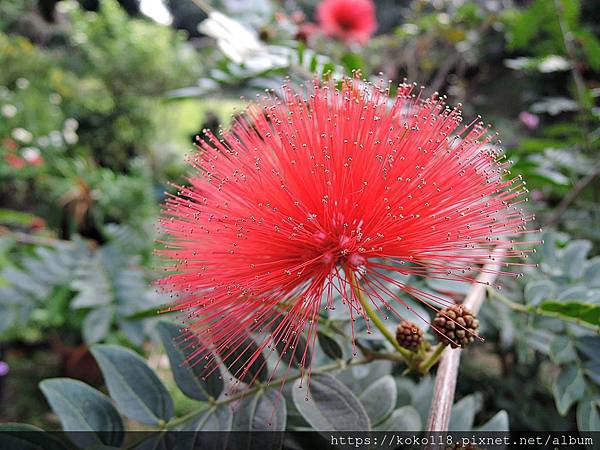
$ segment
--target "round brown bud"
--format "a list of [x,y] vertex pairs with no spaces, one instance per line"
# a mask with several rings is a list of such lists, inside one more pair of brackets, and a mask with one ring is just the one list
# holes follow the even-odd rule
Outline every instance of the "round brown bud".
[[396,339],[399,345],[402,347],[412,351],[416,351],[419,347],[423,341],[423,331],[417,326],[413,323],[405,320],[403,320],[397,325],[396,335]]
[[479,322],[475,317],[468,309],[461,305],[454,305],[438,312],[433,321],[433,325],[435,329],[437,336],[440,341],[449,345],[453,348],[465,347],[473,343],[479,326]]

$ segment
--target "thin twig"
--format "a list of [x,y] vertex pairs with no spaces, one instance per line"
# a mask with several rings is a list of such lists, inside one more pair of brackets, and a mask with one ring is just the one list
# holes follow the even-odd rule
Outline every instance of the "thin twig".
[[508,307],[512,310],[524,314],[530,314],[561,320],[565,322],[573,323],[585,328],[587,328],[599,334],[600,334],[600,325],[595,325],[591,323],[583,321],[575,317],[570,317],[558,314],[550,311],[546,311],[536,307],[528,307],[522,304],[514,302],[498,292],[491,289],[488,289],[490,300],[494,299]]
[[[427,426],[427,431],[442,432],[448,430],[451,411],[453,403],[460,360],[461,349],[452,349],[448,347],[442,355],[437,371],[435,386]],[[492,285],[497,276],[497,272],[506,253],[506,247],[497,247],[492,254],[492,262],[484,266],[464,301],[463,305],[475,314],[479,311],[485,297],[487,286]]]
[[[261,391],[292,382],[296,381],[303,376],[299,374],[294,376],[278,378],[269,382],[268,384],[258,383],[253,387],[222,399],[211,401],[211,407],[217,407],[229,404],[257,393]],[[311,372],[314,374],[320,374],[343,369],[350,366],[368,364],[374,359],[367,356],[364,358],[356,359],[346,363],[342,360],[316,368]],[[195,410],[183,416],[172,419],[164,425],[164,429],[174,429],[191,418],[207,410],[206,409]]]
[[560,217],[568,208],[572,202],[576,199],[583,189],[587,187],[596,177],[600,175],[600,163],[598,163],[588,175],[578,180],[578,181],[573,188],[561,201],[550,216],[546,221],[546,225],[552,225],[556,223]]

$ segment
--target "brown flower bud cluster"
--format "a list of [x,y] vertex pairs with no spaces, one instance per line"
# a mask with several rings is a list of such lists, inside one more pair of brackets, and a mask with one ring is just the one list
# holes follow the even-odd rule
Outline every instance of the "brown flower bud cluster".
[[449,345],[453,348],[465,347],[474,342],[479,326],[479,322],[475,317],[468,309],[461,305],[454,305],[438,312],[433,322],[434,328],[440,341]]

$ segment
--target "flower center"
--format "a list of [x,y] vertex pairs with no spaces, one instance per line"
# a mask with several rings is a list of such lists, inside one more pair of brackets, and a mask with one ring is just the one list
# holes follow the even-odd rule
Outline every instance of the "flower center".
[[322,261],[328,265],[334,265],[338,263],[344,265],[348,265],[353,268],[357,268],[366,264],[367,260],[364,256],[359,253],[356,239],[345,234],[333,236],[329,235],[322,231],[319,231],[314,234],[314,239],[321,249]]
[[355,19],[354,15],[348,11],[342,10],[337,15],[336,20],[340,28],[345,31],[350,31],[356,28]]

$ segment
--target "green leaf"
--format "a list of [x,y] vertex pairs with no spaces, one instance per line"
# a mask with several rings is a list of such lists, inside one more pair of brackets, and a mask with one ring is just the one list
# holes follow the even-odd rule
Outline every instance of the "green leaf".
[[[384,376],[391,374],[393,364],[392,361],[386,360],[377,360],[365,365],[357,365],[350,367],[353,376],[357,387],[361,391],[371,385]],[[345,381],[340,378],[339,377],[339,381]],[[356,388],[351,390],[356,391]]]
[[64,450],[68,447],[53,435],[37,427],[28,424],[16,423],[0,423],[0,440],[3,450]]
[[589,290],[587,287],[580,284],[575,285],[571,286],[565,288],[554,298],[547,300],[557,301],[561,303],[565,303],[571,301],[579,302],[584,303],[591,303],[587,301]]
[[553,386],[553,392],[558,412],[562,415],[566,415],[572,405],[580,399],[581,399],[585,391],[585,382],[582,374],[577,367],[572,366],[562,369]]
[[76,433],[70,434],[71,440],[77,445],[82,448],[100,444],[119,446],[124,439],[123,424],[120,416],[108,397],[79,380],[64,378],[46,379],[40,383],[40,387],[52,409],[58,415],[64,431],[83,431],[87,433]]
[[394,380],[392,376],[388,375],[381,378],[366,389],[359,395],[359,399],[363,405],[370,419],[371,424],[377,424],[384,420],[395,408],[397,396],[397,388]]
[[375,427],[375,431],[396,431],[400,432],[405,431],[417,431],[421,430],[422,424],[420,416],[417,410],[413,406],[407,405],[393,411],[391,415],[381,424]]
[[413,392],[415,387],[415,383],[411,380],[406,378],[396,377],[395,381],[397,389],[397,400],[396,405],[397,407],[401,406],[410,405],[413,397]]
[[[277,343],[274,345],[277,352],[280,356],[283,362],[291,367],[303,367],[310,366],[311,358],[310,346],[307,345],[307,341],[302,334],[297,334],[294,336],[286,336],[288,339],[279,339]],[[281,324],[282,319],[273,321],[271,328],[272,333],[276,331]],[[278,335],[281,336],[281,330],[278,330]]]
[[79,293],[71,302],[71,307],[75,309],[94,307],[110,304],[113,298],[110,281],[100,258],[97,256],[85,261],[76,271],[75,277],[70,286]]
[[[158,430],[151,433],[140,433],[142,437],[139,442],[136,442],[132,450],[166,450],[183,448],[180,446],[186,443],[186,437],[191,437],[186,434],[170,432],[166,430]],[[95,448],[89,450],[96,450]],[[195,447],[189,447],[192,449]],[[101,450],[105,449],[97,449]]]
[[583,277],[585,282],[588,287],[600,288],[600,257],[595,257],[587,261]]
[[314,73],[316,71],[318,64],[318,62],[317,55],[313,55],[310,61],[309,66],[309,71]]
[[341,62],[346,70],[347,74],[351,74],[355,70],[364,70],[364,63],[363,58],[359,54],[351,52],[346,52],[341,58]]
[[577,349],[590,359],[600,362],[600,336],[594,336],[586,335],[578,338],[576,346],[577,346]]
[[165,387],[157,376],[146,364],[142,358],[130,350],[122,347],[111,345],[95,345],[91,350],[100,367],[110,394],[122,414],[141,423],[156,425],[171,418],[173,414],[173,402]]
[[237,450],[246,450],[278,449],[282,448],[287,415],[285,398],[273,390],[260,391],[257,395],[247,397],[242,400],[234,414],[232,426],[232,430],[236,432],[230,436],[231,444],[229,448]]
[[468,395],[452,406],[451,417],[448,429],[448,431],[471,431],[473,426],[475,416],[481,406],[481,402],[478,396],[474,395]]
[[15,322],[19,319],[17,319],[18,312],[15,308],[10,308],[5,305],[0,304],[0,334],[4,333],[7,330],[15,326]]
[[475,431],[482,432],[509,432],[509,419],[508,414],[505,410],[501,410],[484,424],[476,428]]
[[82,330],[83,337],[86,344],[91,345],[103,340],[107,335],[110,329],[115,310],[111,307],[102,307],[89,312],[86,316],[83,323]]
[[557,316],[569,319],[580,321],[594,326],[600,328],[600,305],[582,303],[578,302],[571,302],[563,303],[552,301],[547,301],[539,305],[540,310],[556,314]]
[[577,413],[576,412],[578,431],[586,431],[595,432],[600,431],[600,404],[598,400],[587,397],[578,402]]
[[426,422],[429,414],[430,406],[432,402],[434,383],[434,378],[431,376],[423,377],[418,384],[416,384],[411,392],[412,396],[412,400],[411,403],[419,413],[424,424]]
[[214,398],[218,398],[223,390],[223,380],[218,366],[208,374],[204,374],[203,360],[199,362],[195,352],[199,347],[200,343],[195,335],[183,332],[177,325],[162,320],[157,326],[160,337],[169,359],[174,378],[178,386],[185,395],[194,399],[204,401]]
[[304,52],[306,48],[306,46],[303,42],[299,41],[298,40],[297,47],[297,57],[298,65],[302,67],[304,60]]
[[[179,448],[210,450],[225,450],[229,448],[228,435],[223,432],[231,432],[233,416],[232,409],[229,405],[224,405],[217,407],[212,407],[208,410],[204,411],[182,425],[178,430],[186,432],[178,434],[178,440]],[[209,433],[211,432],[220,432],[218,433]]]
[[321,348],[326,355],[331,359],[338,360],[343,358],[343,350],[341,346],[337,342],[334,338],[327,334],[322,332],[318,332],[318,341]]
[[285,398],[277,392],[273,390],[264,390],[253,396],[244,397],[234,415],[232,429],[234,431],[281,431],[285,430],[287,413],[286,409]]
[[327,62],[323,64],[322,73],[323,77],[332,77],[335,72],[335,66],[332,62]]
[[563,266],[563,270],[568,274],[572,280],[576,280],[582,277],[584,272],[587,255],[592,247],[592,242],[585,240],[574,240],[569,242],[567,246],[562,251],[561,265]]
[[132,321],[140,320],[150,318],[156,318],[160,314],[172,314],[178,312],[175,309],[170,311],[166,310],[167,306],[156,306],[146,309],[127,315],[123,317],[125,320]]
[[600,71],[600,42],[592,32],[585,30],[579,30],[574,34],[581,43],[588,63],[591,68],[595,71]]
[[576,360],[576,354],[575,347],[572,340],[566,336],[556,336],[553,340],[550,346],[550,356],[553,361],[557,364],[563,364],[571,362]]
[[545,300],[555,297],[556,289],[556,285],[552,281],[548,280],[535,280],[527,283],[524,290],[524,298],[527,304],[532,305],[536,305]]
[[591,360],[584,363],[583,366],[584,372],[587,377],[600,386],[600,361],[596,360]]
[[190,420],[186,422],[178,429],[182,431],[230,431],[232,427],[233,415],[231,407],[227,405],[222,405],[224,406],[212,407],[194,417]]
[[[262,353],[259,353],[259,347],[249,334],[240,330],[233,343],[234,348],[219,349],[218,353],[221,359],[232,375],[238,379],[246,383],[251,384],[258,380],[262,382],[267,381],[268,375],[266,368],[266,361]],[[251,358],[255,358],[253,362],[248,365],[247,363]]]
[[5,225],[14,225],[29,226],[36,217],[35,215],[15,210],[9,209],[0,208],[0,224]]
[[364,408],[360,402],[348,388],[331,375],[320,374],[313,376],[310,382],[310,395],[307,394],[306,383],[301,386],[299,382],[294,385],[292,394],[294,403],[302,416],[316,431],[370,431],[370,420]]

